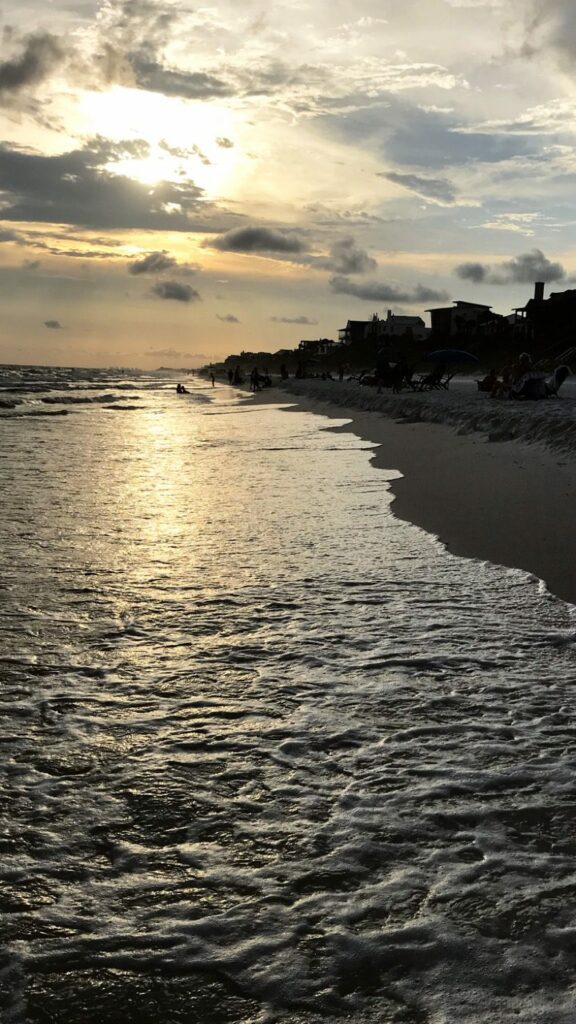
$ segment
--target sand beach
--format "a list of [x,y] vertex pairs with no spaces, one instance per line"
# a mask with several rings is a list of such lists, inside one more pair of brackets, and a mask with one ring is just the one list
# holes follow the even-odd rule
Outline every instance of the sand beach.
[[[393,513],[437,536],[452,553],[527,571],[542,580],[553,594],[576,604],[576,385],[568,381],[560,398],[526,403],[494,399],[477,391],[474,380],[463,378],[453,381],[449,390],[395,395],[351,382],[291,379],[282,387],[287,398],[294,396],[300,408],[336,418],[351,418],[347,426],[334,429],[351,430],[363,439],[378,445],[373,458],[378,467],[398,470],[399,476],[390,485],[395,496]],[[268,400],[266,391],[257,398]]]

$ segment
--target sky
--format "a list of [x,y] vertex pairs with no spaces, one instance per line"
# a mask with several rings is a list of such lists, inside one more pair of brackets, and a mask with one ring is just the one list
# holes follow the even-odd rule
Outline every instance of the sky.
[[295,348],[302,338],[335,338],[348,319],[368,319],[375,313],[417,314],[459,300],[482,302],[506,314],[532,297],[534,280],[546,282],[546,294],[576,286],[576,20],[572,0],[227,0],[197,5],[180,0],[0,0],[0,292],[2,299],[0,362],[90,366],[200,366],[234,352]]

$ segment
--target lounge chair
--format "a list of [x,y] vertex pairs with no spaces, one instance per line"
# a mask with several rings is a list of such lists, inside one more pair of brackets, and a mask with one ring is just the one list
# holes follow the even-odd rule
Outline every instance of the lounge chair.
[[545,383],[546,393],[547,397],[558,397],[558,393],[560,388],[567,378],[571,373],[570,369],[567,365],[563,364],[555,369],[552,375]]
[[448,373],[445,365],[439,364],[432,371],[419,379],[416,383],[416,390],[420,391],[431,390],[448,390],[449,384],[455,373]]
[[564,364],[555,369],[551,377],[547,379],[542,372],[530,372],[524,375],[511,386],[510,393],[511,398],[535,400],[558,396],[559,390],[571,372],[568,366]]

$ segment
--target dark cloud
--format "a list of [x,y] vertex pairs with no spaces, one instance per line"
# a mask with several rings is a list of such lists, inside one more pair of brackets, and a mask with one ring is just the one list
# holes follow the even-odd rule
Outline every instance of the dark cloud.
[[329,259],[316,261],[316,265],[343,275],[368,273],[376,269],[378,263],[364,251],[357,246],[351,236],[347,236],[332,244]]
[[362,106],[345,114],[327,114],[318,119],[327,131],[349,144],[371,148],[388,161],[406,167],[422,168],[426,170],[480,163],[500,163],[517,156],[525,156],[540,151],[539,141],[534,138],[468,131],[467,125],[449,113],[425,110],[405,99],[389,95],[386,100]]
[[223,322],[232,323],[236,324],[241,322],[236,316],[232,314],[222,315],[217,314],[217,319]]
[[315,325],[319,322],[306,316],[288,317],[274,317],[276,316],[270,318],[272,322],[290,324],[311,325]]
[[154,285],[152,289],[153,294],[162,299],[171,300],[186,303],[200,301],[201,298],[197,290],[191,286],[177,281],[161,281]]
[[140,88],[165,95],[187,99],[206,99],[226,97],[231,95],[235,92],[231,85],[222,79],[210,74],[202,72],[192,72],[188,73],[170,69],[155,61],[147,58],[141,54],[135,54],[128,58],[135,77],[136,83]]
[[506,285],[514,283],[530,284],[536,281],[541,281],[546,283],[563,279],[567,275],[564,267],[559,263],[550,261],[541,250],[536,248],[527,253],[521,254],[511,260],[505,261],[495,266],[474,262],[462,263],[455,268],[455,272],[461,279],[470,280],[476,283],[485,283],[499,285]]
[[198,157],[204,166],[210,166],[212,162],[197,144],[188,148],[176,147],[169,145],[165,140],[161,140],[159,144],[160,148],[174,157],[184,160],[188,159],[192,156]]
[[171,38],[176,37],[181,14],[176,5],[163,6],[143,0],[125,0],[108,6],[101,21],[101,42],[95,61],[98,73],[105,82],[126,85],[185,99],[208,99],[231,95],[234,90],[228,82],[219,76],[201,70],[188,72],[169,66],[164,55]]
[[224,251],[230,251],[244,253],[270,252],[291,253],[301,253],[305,248],[303,240],[295,234],[265,227],[249,226],[236,228],[206,243],[209,246]]
[[446,179],[422,177],[418,175],[395,172],[380,173],[378,176],[384,178],[409,190],[427,199],[437,202],[449,204],[453,203],[456,198],[457,192],[452,183]]
[[399,288],[396,286],[374,281],[370,282],[354,282],[343,276],[335,276],[330,279],[330,287],[334,292],[351,295],[363,300],[375,302],[393,302],[416,303],[443,301],[449,300],[449,294],[444,291],[434,290],[418,283],[412,291]]
[[563,69],[573,74],[576,70],[576,26],[574,20],[574,9],[573,0],[528,0],[528,16],[525,22],[525,30],[526,36],[522,52],[524,56],[531,56],[543,50],[550,50],[555,53]]
[[13,230],[9,229],[0,229],[0,243],[5,242],[15,242],[18,244],[25,244],[25,240],[23,236],[19,233]]
[[477,262],[467,262],[459,265],[454,269],[457,276],[464,280],[469,280],[475,283],[482,283],[486,281],[489,270],[487,266]]
[[165,251],[155,251],[142,258],[131,263],[128,268],[130,274],[135,275],[139,275],[149,273],[160,273],[175,266],[177,261],[168,255]]
[[28,244],[30,248],[37,249],[48,253],[52,255],[74,259],[91,260],[112,260],[114,256],[109,249],[102,251],[91,249],[65,248],[55,245],[47,243],[43,243],[38,240],[30,240]]
[[0,63],[0,97],[17,92],[27,86],[37,84],[46,79],[63,60],[65,56],[65,49],[61,41],[55,36],[46,32],[41,32],[25,37],[22,41],[22,52],[16,57]]
[[49,329],[58,330],[63,329],[62,324],[57,320],[44,320],[44,326]]
[[138,140],[126,143],[108,143],[102,139],[95,139],[80,149],[54,156],[45,156],[0,144],[0,190],[3,200],[2,219],[6,221],[58,223],[101,229],[128,229],[135,228],[169,231],[224,231],[234,219],[228,215],[220,216],[215,208],[202,201],[202,190],[191,181],[163,181],[152,187],[105,169],[106,164],[128,154],[147,153],[147,144]]

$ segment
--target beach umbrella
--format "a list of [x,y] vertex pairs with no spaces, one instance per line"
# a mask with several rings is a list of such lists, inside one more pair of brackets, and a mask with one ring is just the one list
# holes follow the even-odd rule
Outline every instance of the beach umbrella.
[[450,364],[477,362],[479,361],[478,357],[473,354],[466,351],[454,349],[447,349],[445,350],[437,350],[427,354],[425,358],[429,361]]

